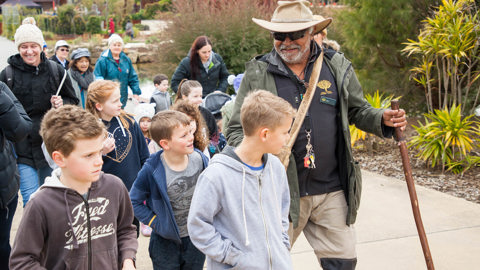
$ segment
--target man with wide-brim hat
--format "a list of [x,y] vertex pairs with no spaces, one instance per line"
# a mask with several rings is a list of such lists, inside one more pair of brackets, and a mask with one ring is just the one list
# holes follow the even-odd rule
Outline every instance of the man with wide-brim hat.
[[[331,49],[324,49],[323,63],[313,99],[293,147],[287,171],[291,198],[290,207],[291,229],[289,233],[293,244],[298,236],[303,231],[324,270],[354,269],[356,265],[355,234],[353,225],[355,221],[360,199],[361,183],[360,168],[353,158],[350,141],[349,124],[355,124],[358,128],[381,137],[392,137],[394,127],[405,127],[407,123],[404,110],[375,109],[363,99],[363,92],[350,62],[343,54]],[[247,93],[256,89],[265,89],[287,100],[296,108],[300,106],[316,60],[322,60],[321,54],[322,48],[313,41],[313,33],[317,33],[329,25],[333,19],[315,20],[307,1],[280,1],[270,21],[252,19],[255,23],[271,32],[273,39],[273,50],[246,63],[246,70],[237,95],[232,116],[225,132],[230,145],[237,145],[241,142],[243,135],[240,117],[240,108]]]

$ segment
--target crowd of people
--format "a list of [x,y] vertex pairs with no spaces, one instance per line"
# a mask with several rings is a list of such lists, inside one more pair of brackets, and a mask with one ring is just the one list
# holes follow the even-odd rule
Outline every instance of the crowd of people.
[[[165,74],[158,74],[153,79],[155,90],[148,102],[138,104],[132,114],[125,111],[129,86],[138,102],[141,91],[137,74],[123,48],[123,39],[112,31],[106,49],[92,68],[91,53],[85,48],[76,48],[68,57],[71,46],[64,40],[56,42],[54,54],[49,60],[43,51],[45,43],[42,32],[32,20],[26,20],[15,32],[15,45],[20,53],[8,57],[8,65],[0,74],[0,269],[135,269],[139,233],[150,238],[148,250],[154,269],[203,269],[206,261],[207,269],[293,269],[289,252],[300,233],[304,233],[324,270],[355,270],[356,260],[354,223],[360,200],[361,174],[352,154],[348,125],[354,123],[358,128],[382,137],[392,137],[394,128],[404,129],[407,123],[404,110],[374,109],[363,99],[363,93],[350,61],[341,53],[339,44],[327,39],[327,28],[333,19],[313,15],[306,0],[280,1],[270,21],[253,18],[254,23],[273,34],[273,50],[248,61],[243,74],[231,77],[221,56],[212,50],[212,44],[207,36],[199,36],[193,42],[187,57],[182,60],[170,80]],[[16,210],[19,189],[23,200],[24,211],[12,248],[9,242],[12,221]],[[222,100],[214,110],[207,105],[206,100],[217,93]],[[229,81],[237,92],[235,99],[228,102],[225,94]],[[308,95],[312,100],[306,115],[297,112]],[[314,67],[319,65],[318,85],[310,85]],[[291,137],[294,127],[299,128],[297,137]],[[177,96],[172,100],[168,83]],[[290,140],[293,149],[285,148]]]

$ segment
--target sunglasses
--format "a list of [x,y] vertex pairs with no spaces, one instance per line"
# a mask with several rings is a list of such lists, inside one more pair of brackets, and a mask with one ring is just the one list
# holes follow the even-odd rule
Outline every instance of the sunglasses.
[[284,33],[278,32],[273,32],[272,34],[275,40],[282,41],[283,43],[287,37],[288,36],[291,41],[294,41],[304,37],[306,32],[306,28],[305,30],[300,30],[300,31]]
[[61,48],[58,50],[63,51],[69,52],[69,49],[65,48]]

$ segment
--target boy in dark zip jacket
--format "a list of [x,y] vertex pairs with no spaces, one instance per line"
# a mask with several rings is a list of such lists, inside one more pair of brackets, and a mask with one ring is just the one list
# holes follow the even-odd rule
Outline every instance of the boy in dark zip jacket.
[[137,248],[136,231],[132,224],[133,212],[127,189],[119,178],[102,172],[102,149],[106,134],[105,126],[96,117],[77,106],[67,105],[50,110],[43,119],[40,132],[48,151],[55,163],[59,166],[32,197],[25,210],[15,240],[10,261],[10,269],[93,269],[130,270],[135,269],[134,261]]
[[186,269],[199,270],[203,269],[205,257],[191,242],[187,228],[187,219],[191,201],[198,177],[207,165],[209,159],[199,150],[194,148],[193,144],[194,140],[193,129],[190,118],[185,114],[178,111],[161,111],[153,117],[150,129],[152,139],[164,149],[150,156],[139,173],[131,189],[130,194],[136,218],[153,229],[150,239],[149,251],[153,264],[154,270],[161,269]]

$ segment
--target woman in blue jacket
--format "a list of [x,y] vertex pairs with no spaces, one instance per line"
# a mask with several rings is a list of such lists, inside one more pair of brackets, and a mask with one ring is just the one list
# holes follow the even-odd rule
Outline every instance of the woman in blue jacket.
[[203,90],[202,96],[204,97],[210,93],[217,91],[226,92],[228,84],[227,79],[229,74],[225,64],[221,56],[212,51],[212,42],[205,36],[198,36],[195,40],[192,45],[188,56],[182,60],[172,76],[171,83],[171,87],[174,92],[177,92],[178,87],[182,79],[195,80],[199,81],[202,86]]
[[95,79],[101,79],[117,81],[121,84],[120,88],[122,108],[124,108],[128,99],[128,85],[132,89],[133,97],[138,100],[138,97],[141,93],[138,77],[130,59],[123,51],[124,44],[122,38],[116,34],[112,34],[108,40],[109,49],[105,50],[101,55],[97,62],[96,62],[94,71]]

